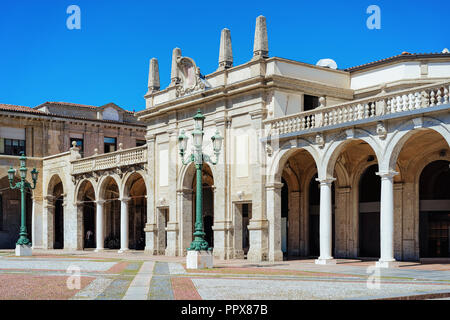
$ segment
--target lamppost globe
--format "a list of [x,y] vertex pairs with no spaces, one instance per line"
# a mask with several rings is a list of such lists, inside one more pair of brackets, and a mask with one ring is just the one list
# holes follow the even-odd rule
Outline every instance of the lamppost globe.
[[8,171],[8,179],[10,182],[11,183],[12,183],[16,172],[16,170],[11,167],[10,168]]
[[178,138],[179,142],[179,145],[180,153],[183,155],[187,147],[187,144],[188,138],[185,134],[185,132],[186,131],[182,130]]
[[219,132],[218,129],[215,134],[211,138],[213,144],[213,148],[216,153],[219,153],[221,149],[222,145],[223,137],[219,135],[221,134]]
[[22,151],[21,153],[21,157],[19,159],[20,163],[20,167],[26,167],[26,158],[24,153]]
[[35,183],[36,182],[38,178],[38,173],[40,172],[35,169],[37,168],[33,168],[32,172],[31,170],[32,179]]
[[200,148],[202,147],[203,139],[203,131],[197,128],[192,132],[193,138],[193,143],[196,148]]
[[21,179],[25,180],[26,178],[27,172],[27,168],[25,167],[20,167],[19,170],[20,175]]
[[202,114],[200,109],[198,109],[197,114],[193,117],[195,125],[195,129],[199,129],[199,130],[203,131],[204,127],[204,120],[205,118],[203,114]]

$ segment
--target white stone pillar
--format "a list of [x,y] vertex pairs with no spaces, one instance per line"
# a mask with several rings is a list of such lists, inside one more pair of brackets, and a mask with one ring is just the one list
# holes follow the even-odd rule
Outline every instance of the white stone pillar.
[[266,197],[267,201],[266,205],[267,219],[269,222],[269,253],[269,261],[283,261],[283,254],[281,250],[281,189],[283,185],[282,183],[274,183],[266,186]]
[[121,247],[119,251],[117,252],[121,253],[126,251],[129,250],[129,217],[128,204],[130,200],[129,198],[122,198],[120,199],[121,203],[121,207],[120,220],[121,224],[120,229],[120,239]]
[[103,212],[105,200],[99,200],[96,203],[96,252],[104,250],[104,216]]
[[394,255],[394,198],[393,177],[399,173],[392,171],[387,172],[376,172],[381,178],[381,188],[380,211],[380,230],[381,252],[379,261],[375,264],[378,268],[388,268],[396,266]]
[[148,162],[147,175],[145,178],[147,182],[146,187],[147,219],[146,224],[144,229],[145,233],[146,243],[145,248],[145,252],[152,255],[157,255],[157,232],[156,221],[155,198],[155,135],[151,134],[146,134],[147,144],[147,160]]
[[332,255],[332,184],[335,178],[329,178],[327,179],[317,179],[320,183],[320,216],[319,225],[320,247],[320,254],[319,258],[314,262],[317,264],[335,264],[336,262]]

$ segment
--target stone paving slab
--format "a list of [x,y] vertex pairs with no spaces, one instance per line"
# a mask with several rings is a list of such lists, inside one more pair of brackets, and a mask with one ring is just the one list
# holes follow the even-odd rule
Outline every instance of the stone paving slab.
[[350,299],[365,298],[396,295],[412,295],[418,292],[424,292],[443,291],[443,285],[426,285],[395,283],[381,283],[379,289],[368,289],[366,281],[339,282],[333,281],[278,280],[222,279],[192,279],[195,286],[202,299],[218,299],[257,300],[261,299],[276,300],[283,300],[324,299]]
[[136,276],[135,276],[122,300],[147,300],[154,267],[155,263],[151,261],[149,262],[144,262]]
[[80,268],[82,272],[89,271],[105,271],[109,269],[118,262],[106,262],[78,260],[77,261],[69,260],[39,260],[31,259],[27,260],[23,259],[2,259],[0,262],[0,269],[25,269],[48,270],[66,270],[70,267],[76,266]]
[[113,280],[114,279],[102,278],[97,278],[93,281],[87,286],[84,289],[79,291],[72,299],[77,300],[91,300],[96,298],[110,285]]

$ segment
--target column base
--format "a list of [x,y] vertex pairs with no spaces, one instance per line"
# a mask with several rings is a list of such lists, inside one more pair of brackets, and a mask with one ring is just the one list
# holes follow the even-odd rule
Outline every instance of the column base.
[[337,259],[331,258],[333,257],[324,259],[319,257],[319,258],[315,260],[315,264],[322,265],[335,265],[337,263]]
[[380,260],[376,262],[375,267],[378,268],[394,268],[398,267],[398,262],[394,260],[390,261],[382,261]]
[[127,251],[129,251],[129,250],[127,247],[126,249],[122,249],[118,250],[118,253],[123,253]]
[[17,245],[16,243],[15,254],[17,256],[32,256],[32,247],[28,245]]
[[186,268],[189,269],[196,269],[213,268],[213,256],[211,252],[207,251],[196,251],[190,250],[187,252],[186,261]]
[[100,252],[104,251],[104,248],[97,248],[93,251],[96,252]]
[[279,261],[283,261],[283,252],[280,250],[278,250],[274,252],[269,252],[269,259],[267,259],[271,262]]

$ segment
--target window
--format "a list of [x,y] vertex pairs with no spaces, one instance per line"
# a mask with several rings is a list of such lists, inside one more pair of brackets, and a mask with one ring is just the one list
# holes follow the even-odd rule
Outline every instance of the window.
[[319,105],[319,97],[308,95],[305,94],[304,97],[304,111],[306,111],[314,109],[318,107]]
[[136,147],[142,146],[146,144],[146,141],[144,140],[136,140]]
[[83,139],[77,138],[70,138],[70,146],[72,146],[72,142],[74,141],[76,142],[76,146],[81,150],[79,150],[82,155],[83,153],[83,145],[84,147]]
[[106,153],[113,152],[117,150],[117,143],[116,138],[110,137],[104,137],[104,153]]
[[10,155],[18,156],[23,152],[25,155],[25,140],[9,139],[3,139],[4,143],[3,147],[3,154]]

